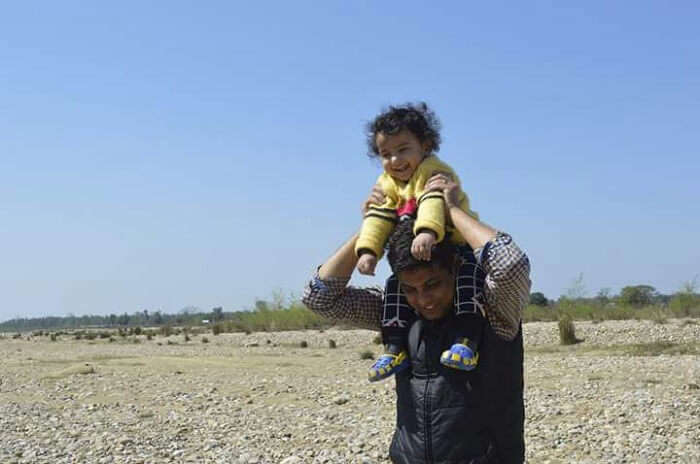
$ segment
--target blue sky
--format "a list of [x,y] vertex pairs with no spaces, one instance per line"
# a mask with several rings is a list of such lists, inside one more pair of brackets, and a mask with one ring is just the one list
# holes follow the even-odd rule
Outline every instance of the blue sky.
[[[700,272],[700,186],[700,7],[697,2],[585,2],[553,6],[548,2],[438,2],[66,2],[11,3],[4,8],[0,29],[0,320],[44,315],[129,313],[140,310],[175,312],[188,305],[229,310],[252,307],[256,298],[269,298],[273,290],[299,293],[309,273],[360,225],[359,207],[379,172],[379,165],[367,158],[362,126],[387,104],[426,100],[444,124],[441,157],[457,170],[474,207],[486,222],[511,233],[532,259],[533,288],[552,298],[563,294],[581,272],[590,296],[602,288],[647,283],[669,293]],[[358,285],[379,282],[388,272],[384,263],[376,279],[356,278]]]

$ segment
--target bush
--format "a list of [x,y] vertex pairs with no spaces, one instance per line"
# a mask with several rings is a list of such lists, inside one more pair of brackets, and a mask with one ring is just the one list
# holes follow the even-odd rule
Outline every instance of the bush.
[[382,335],[381,334],[377,334],[373,339],[373,343],[377,345],[381,345],[383,341],[382,339]]
[[336,340],[331,339],[328,340],[328,345],[330,349],[334,349],[338,346],[337,345],[335,341]]
[[93,332],[88,332],[85,334],[85,338],[89,340],[94,340],[96,337],[97,339],[97,334]]
[[370,359],[374,359],[375,355],[374,354],[371,350],[365,350],[359,353],[360,359],[365,360]]
[[57,335],[55,333],[51,333],[50,336],[50,340],[53,342],[57,341]]
[[190,342],[191,340],[188,334],[185,334],[184,337],[184,342]]
[[565,313],[560,316],[558,324],[560,343],[562,345],[571,345],[580,342],[576,337],[575,332],[575,328],[572,317],[568,314]]
[[161,326],[159,330],[161,336],[168,337],[172,335],[173,334],[173,330],[171,326],[169,325],[163,325],[165,326]]
[[133,329],[133,334],[136,335],[141,335],[142,333],[142,328],[139,326],[138,326]]
[[220,323],[216,323],[212,325],[212,333],[215,337],[216,336],[223,332],[223,325]]
[[665,324],[667,323],[667,319],[664,313],[660,310],[655,312],[651,319],[654,323],[659,324]]
[[693,293],[685,293],[677,293],[671,300],[669,304],[670,309],[673,315],[677,317],[700,317],[700,297]]
[[307,341],[304,340],[300,342],[300,347],[303,348],[307,348],[308,346],[308,345]]
[[203,342],[201,343],[207,344],[205,343],[209,343],[209,339],[206,337],[202,337],[201,341]]

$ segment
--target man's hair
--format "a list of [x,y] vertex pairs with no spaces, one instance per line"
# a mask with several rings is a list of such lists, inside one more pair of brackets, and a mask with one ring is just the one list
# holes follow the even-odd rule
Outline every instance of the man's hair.
[[411,218],[403,218],[397,225],[393,233],[387,243],[387,257],[393,273],[396,274],[406,270],[426,266],[436,265],[452,272],[454,271],[455,256],[457,252],[456,246],[448,240],[444,240],[436,245],[431,252],[431,261],[422,261],[415,258],[411,252],[411,247],[414,237],[413,231],[415,219]]
[[415,104],[409,103],[397,106],[390,106],[375,117],[373,121],[367,124],[366,131],[368,150],[368,156],[375,157],[379,155],[376,138],[379,133],[387,135],[394,135],[405,129],[409,130],[421,143],[427,143],[429,151],[439,152],[441,140],[440,131],[441,125],[436,115],[425,102]]

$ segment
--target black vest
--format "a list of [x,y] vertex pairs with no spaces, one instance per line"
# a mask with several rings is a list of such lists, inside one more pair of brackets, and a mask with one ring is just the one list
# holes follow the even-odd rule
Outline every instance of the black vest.
[[[393,462],[399,464],[468,464],[472,462],[492,462],[501,464],[524,463],[523,343],[521,329],[513,341],[506,341],[500,338],[485,324],[478,367],[473,372],[465,372],[442,366],[439,362],[440,354],[453,343],[456,335],[454,321],[449,317],[440,321],[427,321],[419,319],[411,326],[408,343],[412,367],[396,375],[397,403],[397,423],[389,454]],[[489,461],[477,461],[486,454],[490,446]]]

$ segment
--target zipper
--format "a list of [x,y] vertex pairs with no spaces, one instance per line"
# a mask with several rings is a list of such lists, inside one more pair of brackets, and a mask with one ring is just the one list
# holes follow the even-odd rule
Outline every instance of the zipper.
[[424,413],[425,435],[425,453],[426,463],[432,463],[432,429],[430,420],[431,414],[431,404],[429,392],[432,375],[432,365],[429,347],[430,347],[429,339],[425,341],[426,352],[425,350],[427,373],[425,384],[424,395]]

